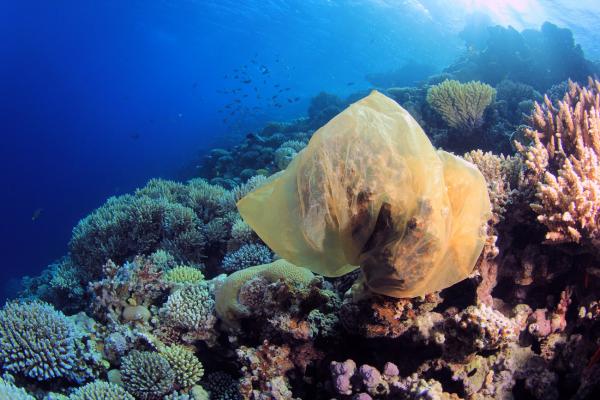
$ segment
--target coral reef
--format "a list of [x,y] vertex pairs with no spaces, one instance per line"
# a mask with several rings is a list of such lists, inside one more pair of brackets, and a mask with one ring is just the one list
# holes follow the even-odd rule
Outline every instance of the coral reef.
[[[342,163],[330,176],[312,172],[294,176],[282,193],[302,193],[297,207],[312,218],[291,221],[271,207],[255,208],[257,220],[274,219],[269,229],[253,231],[254,221],[242,219],[245,197],[257,195],[272,197],[271,187],[290,169],[319,153],[312,150],[328,126],[312,134],[351,103],[367,95],[359,91],[344,99],[324,93],[312,99],[308,116],[288,123],[269,122],[262,130],[232,139],[232,146],[212,150],[194,171],[205,177],[182,183],[156,179],[131,194],[115,197],[80,222],[73,232],[69,255],[56,261],[38,276],[24,279],[25,291],[0,311],[0,399],[55,400],[138,399],[143,400],[340,399],[595,399],[600,392],[600,280],[597,214],[600,83],[591,79],[587,86],[563,80],[570,76],[579,81],[594,67],[585,59],[568,32],[546,24],[538,31],[497,27],[445,73],[419,79],[418,86],[399,87],[409,83],[391,73],[370,78],[393,83],[395,87],[382,87],[388,108],[402,113],[403,123],[424,128],[416,137],[427,146],[431,160],[418,153],[423,168],[410,169],[411,178],[404,181],[393,174],[408,167],[395,154],[372,161],[392,146],[385,139],[379,148],[371,129],[363,139],[331,141],[338,152],[348,142],[345,159],[363,160],[351,168]],[[431,224],[432,202],[422,200],[432,193],[449,197],[439,215],[474,210],[474,199],[484,199],[484,191],[490,199],[486,214],[469,234],[455,236],[458,244],[477,236],[477,248],[460,278],[441,286],[425,284],[422,291],[391,297],[375,290],[382,281],[403,285],[422,282],[421,267],[440,245],[438,239],[456,234],[446,230],[436,237],[427,227],[466,228],[464,223]],[[447,85],[463,91],[470,85],[483,90],[482,102],[455,103],[448,110],[462,117],[451,122],[426,98]],[[311,228],[301,237],[318,256],[298,264],[286,235],[300,227]],[[324,182],[340,183],[342,176],[353,182],[360,171],[373,171],[382,176],[383,187],[370,175],[333,193]],[[397,205],[423,212],[422,219],[390,214]],[[304,207],[320,192],[333,198],[322,207]],[[292,185],[303,179],[319,191],[298,192]],[[459,185],[442,192],[440,183],[426,174],[436,168],[445,185]],[[283,250],[267,248],[261,237],[284,242]],[[483,179],[460,186],[462,171]],[[407,269],[387,269],[390,257],[396,257]],[[408,194],[415,203],[388,195],[392,189]],[[335,278],[323,277],[337,267],[350,273]],[[406,246],[394,247],[396,237],[411,239]],[[433,146],[464,155],[464,160],[437,150]],[[475,113],[457,113],[453,106],[479,110]],[[434,270],[439,277],[459,264]],[[496,87],[452,82],[481,81]],[[346,236],[337,242],[333,233],[341,230]],[[320,165],[335,168],[325,157]]]

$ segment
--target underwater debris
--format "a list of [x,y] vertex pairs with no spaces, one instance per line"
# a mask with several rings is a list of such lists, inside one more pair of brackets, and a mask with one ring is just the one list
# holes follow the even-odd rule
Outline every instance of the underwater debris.
[[[487,220],[490,216],[490,204],[483,176],[470,164],[448,153],[436,152],[414,119],[393,101],[374,91],[370,96],[354,104],[314,134],[307,148],[296,157],[284,172],[237,202],[240,214],[264,242],[280,256],[326,276],[340,276],[361,266],[368,287],[375,292],[396,297],[412,297],[440,290],[465,278],[471,271],[484,245]],[[468,198],[470,207],[461,207]]]

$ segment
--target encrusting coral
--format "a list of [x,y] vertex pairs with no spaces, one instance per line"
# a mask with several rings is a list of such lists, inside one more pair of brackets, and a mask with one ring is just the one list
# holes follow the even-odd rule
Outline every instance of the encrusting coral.
[[441,83],[433,86],[428,90],[427,97],[427,102],[438,112],[451,127],[464,130],[468,132],[480,127],[483,123],[483,115],[486,108],[491,104],[494,99],[497,91],[489,85],[479,82],[475,82],[461,83],[455,80],[446,80]]
[[547,227],[546,239],[548,243],[579,243],[597,250],[600,243],[600,215],[600,165],[598,159],[600,153],[600,81],[590,79],[588,87],[582,87],[577,83],[569,82],[569,90],[556,106],[546,97],[542,105],[536,103],[532,118],[532,127],[524,132],[530,141],[530,145],[517,144],[519,151],[523,154],[530,178],[536,186],[537,201],[530,206],[538,215],[538,221]]
[[325,276],[340,276],[361,266],[368,287],[374,292],[396,297],[412,297],[443,289],[467,277],[471,272],[486,240],[485,229],[490,213],[490,205],[484,178],[472,164],[443,151],[436,152],[428,138],[413,118],[394,101],[375,91],[352,105],[315,133],[307,146],[290,164],[286,170],[244,197],[237,203],[240,214],[259,236],[275,253],[297,265],[306,267]]
[[215,290],[216,312],[223,321],[231,327],[239,327],[238,321],[239,319],[250,315],[250,311],[243,305],[239,301],[239,294],[240,290],[245,283],[250,280],[257,277],[261,277],[272,283],[280,279],[284,279],[292,283],[297,283],[307,285],[315,276],[307,269],[298,267],[282,259],[280,259],[268,264],[260,265],[237,271],[226,278],[224,282],[220,283]]

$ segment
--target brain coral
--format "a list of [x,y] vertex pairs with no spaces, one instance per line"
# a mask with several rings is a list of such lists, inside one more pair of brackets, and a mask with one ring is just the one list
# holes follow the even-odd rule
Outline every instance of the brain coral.
[[243,218],[275,253],[295,264],[327,276],[340,276],[361,266],[368,287],[375,292],[395,297],[414,297],[443,289],[465,278],[470,274],[486,240],[486,227],[491,208],[485,180],[475,166],[449,153],[436,151],[416,121],[394,101],[377,92],[352,105],[316,132],[305,149],[293,160],[285,171],[250,193],[238,202],[238,208]]
[[25,303],[13,302],[7,304],[0,312],[0,359],[3,369],[18,374],[41,381],[57,378],[66,378],[76,382],[80,382],[95,375],[91,365],[86,364],[97,355],[89,352],[82,340],[82,333],[76,325],[62,313],[56,310],[50,304],[39,302],[31,302]]
[[247,309],[238,302],[238,294],[242,286],[249,280],[258,277],[262,277],[271,282],[283,279],[291,283],[308,285],[315,276],[306,268],[297,267],[283,259],[279,259],[272,263],[260,265],[240,270],[228,276],[224,282],[215,291],[216,310],[219,317],[227,324],[232,327],[237,327],[237,320],[249,314]]
[[11,383],[1,378],[0,379],[0,399],[13,400],[35,400],[35,398],[27,393],[24,389],[17,387]]
[[454,80],[446,80],[441,83],[433,86],[428,90],[427,97],[427,101],[443,118],[451,127],[471,131],[479,127],[483,124],[483,115],[485,110],[492,102],[496,93],[495,89],[488,85],[480,82],[469,82],[464,84]]
[[121,368],[121,377],[125,388],[132,393],[138,398],[144,400],[152,400],[157,399],[173,390],[175,378],[175,374],[173,370],[166,359],[158,353],[150,352],[142,352],[134,350],[127,356],[123,358]]
[[96,381],[87,384],[82,387],[77,389],[74,393],[69,396],[68,400],[134,400],[134,397],[119,386],[114,384],[101,381]]

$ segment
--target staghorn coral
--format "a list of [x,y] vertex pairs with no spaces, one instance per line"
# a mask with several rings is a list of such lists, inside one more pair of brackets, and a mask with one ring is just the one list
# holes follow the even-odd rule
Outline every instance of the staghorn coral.
[[266,246],[259,244],[245,244],[236,251],[226,254],[222,262],[222,268],[225,272],[230,273],[253,266],[267,264],[273,261],[272,253]]
[[23,303],[13,302],[7,304],[0,312],[0,363],[3,369],[10,372],[40,381],[62,378],[78,383],[94,378],[100,368],[99,363],[99,356],[92,347],[92,343],[85,336],[84,332],[61,312],[57,311],[49,304],[41,302],[29,302]]
[[35,400],[35,398],[29,394],[23,389],[16,386],[12,383],[0,377],[0,399],[11,400]]
[[144,400],[152,400],[159,399],[164,395],[172,391],[176,376],[167,359],[155,352],[142,352],[135,350],[122,359],[122,364],[120,370],[122,382],[126,390],[138,398]]
[[483,123],[483,115],[486,108],[494,101],[496,90],[489,85],[473,81],[466,83],[461,83],[455,80],[446,80],[443,82],[428,89],[427,101],[444,119],[451,127],[467,131],[472,131],[480,127]]
[[179,388],[184,389],[190,388],[200,380],[204,374],[204,370],[202,364],[194,354],[194,353],[179,345],[171,345],[160,350],[160,353],[168,362],[175,374],[175,383]]
[[208,283],[202,282],[201,284],[185,286],[174,292],[169,296],[160,313],[163,318],[162,324],[168,327],[172,327],[181,329],[185,332],[183,336],[184,341],[190,342],[196,340],[204,340],[211,344],[216,338],[215,325],[216,321],[215,310],[215,303],[209,289]]
[[167,271],[164,275],[164,280],[167,282],[177,284],[198,284],[204,280],[204,274],[199,269],[188,266],[178,266],[174,268]]
[[122,387],[114,384],[101,381],[95,381],[86,385],[77,389],[74,393],[69,396],[68,400],[134,400],[133,396],[125,391]]
[[600,190],[600,166],[598,159],[600,152],[600,81],[590,79],[588,87],[582,87],[575,83],[569,81],[569,90],[555,107],[546,96],[543,104],[536,103],[531,119],[532,126],[524,132],[531,141],[530,145],[516,144],[524,158],[529,178],[536,186],[536,201],[530,205],[538,215],[537,220],[547,227],[546,242],[552,244],[577,243],[590,248],[597,253],[600,242],[599,206]]

